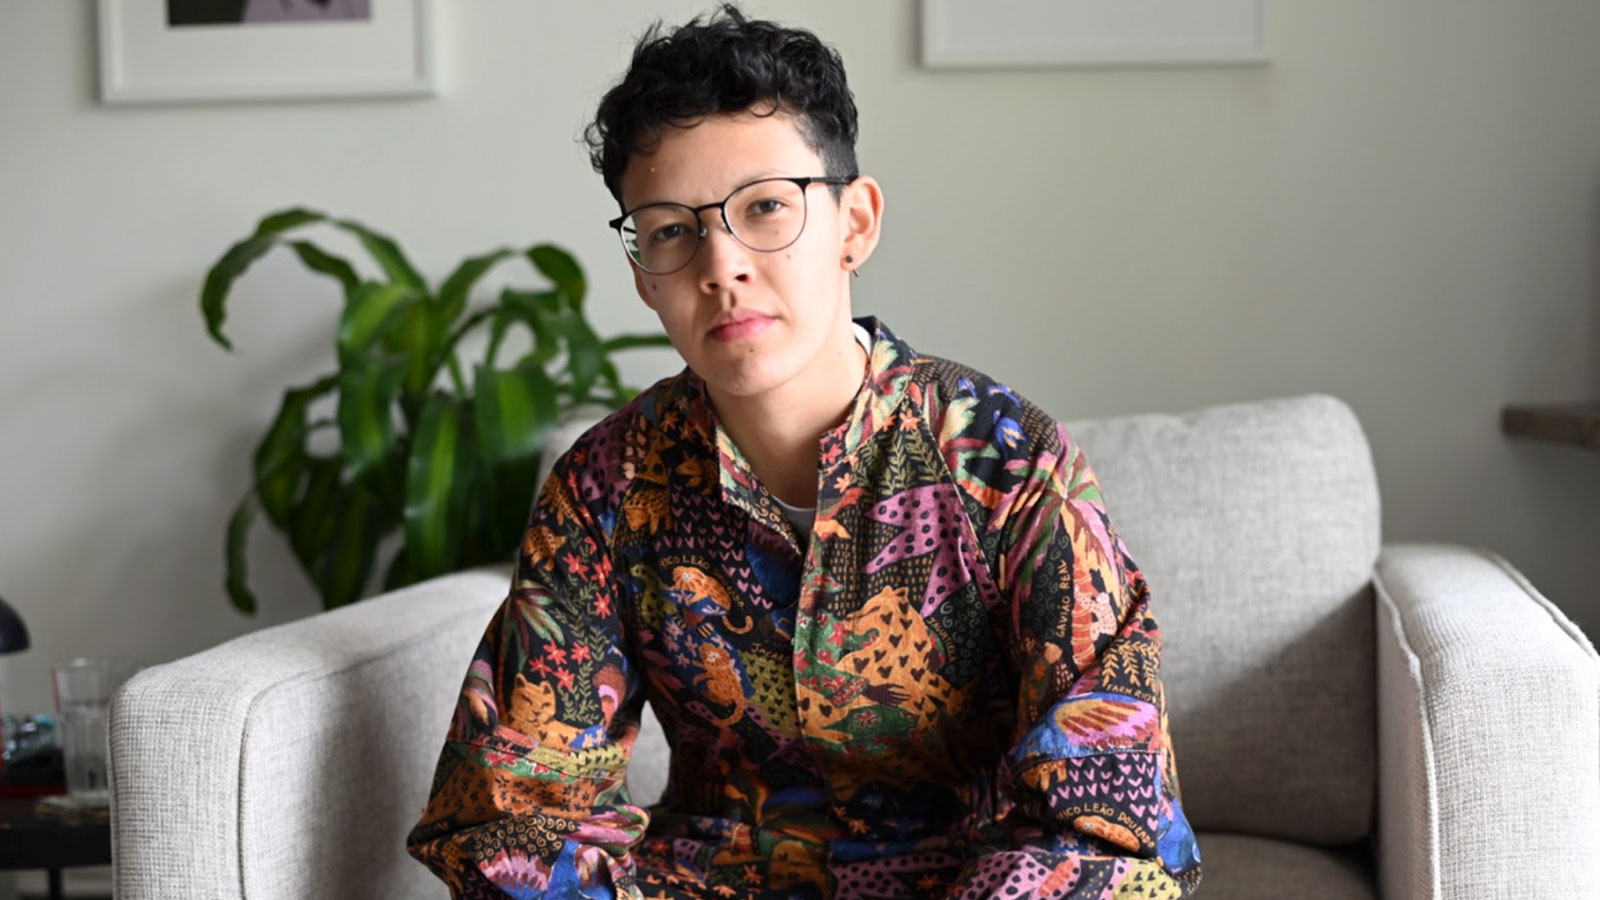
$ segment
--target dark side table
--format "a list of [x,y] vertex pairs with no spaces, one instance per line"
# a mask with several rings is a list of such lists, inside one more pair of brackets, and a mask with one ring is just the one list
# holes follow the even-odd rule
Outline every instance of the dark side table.
[[64,818],[51,814],[40,815],[36,810],[39,796],[0,796],[0,869],[48,869],[49,897],[54,900],[62,899],[62,869],[79,866],[109,865],[111,861],[111,839],[109,821],[84,818]]

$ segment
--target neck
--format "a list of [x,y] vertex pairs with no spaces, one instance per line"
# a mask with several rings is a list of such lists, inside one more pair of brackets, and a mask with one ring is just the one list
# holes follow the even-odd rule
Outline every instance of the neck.
[[755,396],[730,396],[708,387],[708,392],[720,422],[766,488],[791,506],[808,507],[816,504],[819,443],[822,435],[840,423],[848,414],[859,391],[867,358],[851,326],[804,372],[779,387]]

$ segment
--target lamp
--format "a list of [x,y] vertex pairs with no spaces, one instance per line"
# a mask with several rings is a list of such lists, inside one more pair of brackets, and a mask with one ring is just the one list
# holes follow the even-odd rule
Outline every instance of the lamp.
[[[4,599],[0,597],[0,654],[8,654],[28,649],[30,645],[30,638],[26,627],[20,616]],[[3,756],[0,756],[0,770],[3,770],[4,762]]]
[[0,655],[28,649],[30,645],[29,633],[24,623],[14,609],[0,597]]

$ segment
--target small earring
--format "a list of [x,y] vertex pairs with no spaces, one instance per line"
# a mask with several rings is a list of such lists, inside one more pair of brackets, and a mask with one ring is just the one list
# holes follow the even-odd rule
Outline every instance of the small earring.
[[853,257],[854,256],[847,255],[844,260],[848,263],[854,262]]

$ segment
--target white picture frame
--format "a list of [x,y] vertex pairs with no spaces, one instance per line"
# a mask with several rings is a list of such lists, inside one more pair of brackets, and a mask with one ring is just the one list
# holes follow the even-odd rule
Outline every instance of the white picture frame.
[[275,23],[168,26],[165,0],[97,0],[101,102],[109,105],[431,96],[437,92],[433,53],[431,0],[370,0],[370,18],[364,20]]
[[922,64],[929,68],[981,68],[1269,65],[1265,38],[1265,0],[920,0]]

